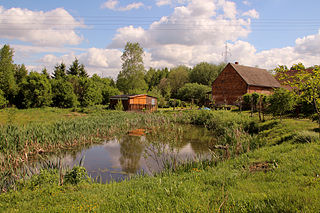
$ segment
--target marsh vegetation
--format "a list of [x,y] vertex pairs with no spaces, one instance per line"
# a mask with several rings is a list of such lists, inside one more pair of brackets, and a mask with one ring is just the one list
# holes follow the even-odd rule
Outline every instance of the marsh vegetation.
[[[320,171],[318,165],[320,158],[319,141],[317,137],[317,124],[307,120],[271,119],[260,123],[258,117],[251,118],[249,114],[220,111],[213,112],[200,110],[175,112],[162,112],[150,114],[139,114],[98,110],[93,110],[83,116],[78,116],[71,119],[59,119],[53,122],[33,122],[28,125],[18,124],[2,125],[1,136],[14,143],[8,143],[4,155],[9,155],[11,149],[17,159],[25,153],[22,141],[34,141],[34,151],[41,147],[44,152],[28,155],[28,160],[38,155],[45,156],[50,153],[74,153],[75,157],[81,146],[92,148],[105,145],[118,145],[120,169],[112,168],[104,173],[110,173],[113,169],[117,172],[131,174],[141,169],[141,159],[148,157],[152,159],[154,164],[163,166],[165,170],[152,172],[148,175],[131,176],[130,180],[121,178],[121,183],[111,181],[107,184],[101,184],[89,179],[86,170],[78,166],[65,170],[53,165],[41,170],[39,174],[16,182],[15,189],[0,195],[0,207],[8,211],[15,209],[37,212],[44,211],[103,211],[107,209],[111,212],[121,211],[166,212],[176,209],[176,211],[229,211],[233,212],[296,211],[313,212],[319,210],[320,185],[319,178]],[[197,157],[179,163],[178,159],[184,159],[178,153],[191,146]],[[139,133],[138,129],[145,129],[143,136],[129,136]],[[107,143],[103,144],[106,140],[118,140]],[[13,166],[9,161],[2,164]],[[53,129],[57,129],[56,135],[52,134]],[[75,133],[66,134],[76,128]],[[54,150],[45,148],[55,146]],[[197,128],[189,124],[204,127]],[[204,159],[197,156],[209,156]],[[74,145],[69,141],[77,141]],[[35,207],[34,202],[40,203]],[[64,128],[57,128],[60,124]],[[197,143],[201,139],[204,143]]]

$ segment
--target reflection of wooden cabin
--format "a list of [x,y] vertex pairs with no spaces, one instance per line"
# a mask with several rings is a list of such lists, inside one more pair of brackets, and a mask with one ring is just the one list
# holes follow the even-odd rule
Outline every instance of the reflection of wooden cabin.
[[110,97],[110,107],[111,109],[115,109],[115,106],[119,103],[117,102],[122,101],[122,104],[125,111],[139,111],[143,110],[150,111],[156,111],[157,109],[157,98],[145,94],[141,94],[139,95],[119,95]]
[[212,86],[212,97],[216,105],[220,105],[224,104],[231,105],[236,105],[238,99],[242,96],[247,93],[253,93],[255,92],[268,95],[273,93],[274,88],[278,88],[282,86],[280,84],[267,70],[253,67],[244,66],[240,65],[236,62],[235,64],[229,63],[224,69],[213,83]]

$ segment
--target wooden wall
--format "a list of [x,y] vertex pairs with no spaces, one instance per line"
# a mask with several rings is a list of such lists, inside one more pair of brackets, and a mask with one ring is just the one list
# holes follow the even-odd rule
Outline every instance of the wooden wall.
[[241,96],[247,93],[247,85],[246,83],[230,64],[227,65],[227,66],[221,73],[213,83],[212,88],[212,97],[216,105],[226,104],[230,105],[234,105],[237,99]]
[[[143,110],[150,111],[156,111],[157,109],[157,98],[150,97],[146,95],[142,95],[144,96],[134,96],[127,99],[129,100],[122,100],[122,103],[125,111],[139,111]],[[115,106],[118,102],[118,100],[110,100],[110,108],[113,108],[113,110]]]
[[251,86],[249,86],[248,89],[247,93],[254,93],[254,92],[262,94],[269,95],[273,94],[274,90],[273,88],[267,87]]

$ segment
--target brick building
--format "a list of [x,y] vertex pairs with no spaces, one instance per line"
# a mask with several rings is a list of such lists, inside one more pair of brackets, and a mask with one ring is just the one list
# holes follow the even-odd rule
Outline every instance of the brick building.
[[267,70],[258,68],[240,65],[236,62],[235,64],[231,63],[228,64],[213,83],[212,86],[212,97],[216,105],[228,104],[229,105],[235,105],[238,99],[242,96],[247,93],[253,93],[255,92],[263,94],[272,94],[274,89],[282,86],[280,84]]

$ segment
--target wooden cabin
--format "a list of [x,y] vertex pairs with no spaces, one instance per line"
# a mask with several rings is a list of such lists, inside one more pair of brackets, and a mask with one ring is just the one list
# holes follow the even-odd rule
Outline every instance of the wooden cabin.
[[157,102],[157,98],[145,94],[142,94],[138,95],[119,95],[110,97],[110,106],[108,106],[112,109],[115,109],[115,107],[118,103],[120,100],[122,103],[123,107],[125,111],[140,111],[144,110],[154,112],[152,111],[156,111],[158,107]]
[[216,105],[224,105],[222,104],[231,105],[236,105],[240,97],[247,93],[253,93],[255,92],[268,95],[273,93],[274,89],[282,86],[280,84],[267,70],[258,68],[240,65],[236,62],[235,64],[229,62],[224,69],[215,80],[212,85],[212,98]]

